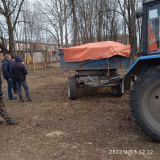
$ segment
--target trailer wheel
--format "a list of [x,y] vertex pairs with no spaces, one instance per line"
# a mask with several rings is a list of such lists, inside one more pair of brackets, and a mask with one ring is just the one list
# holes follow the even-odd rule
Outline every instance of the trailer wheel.
[[147,72],[141,75],[134,84],[132,89],[130,93],[130,101],[129,106],[130,104],[130,110],[132,114],[133,119],[137,124],[141,130],[145,132],[150,138],[160,142],[160,66],[156,67],[154,67],[150,68]]
[[68,80],[68,98],[72,100],[76,100],[77,98],[77,94],[78,86],[77,82],[76,77],[69,77]]
[[114,95],[118,97],[121,97],[123,94],[121,88],[121,86],[119,85],[117,86],[115,86],[111,87],[112,93]]

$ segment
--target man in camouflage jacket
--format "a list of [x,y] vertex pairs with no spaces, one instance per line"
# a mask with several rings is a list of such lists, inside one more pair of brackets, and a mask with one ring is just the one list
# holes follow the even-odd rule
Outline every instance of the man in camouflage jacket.
[[[12,125],[17,125],[20,123],[15,121],[8,115],[8,114],[6,110],[5,105],[2,99],[3,99],[3,94],[1,86],[2,86],[2,82],[1,75],[0,76],[0,114],[5,121],[6,119],[7,124]],[[0,125],[1,124],[4,122],[0,121]]]

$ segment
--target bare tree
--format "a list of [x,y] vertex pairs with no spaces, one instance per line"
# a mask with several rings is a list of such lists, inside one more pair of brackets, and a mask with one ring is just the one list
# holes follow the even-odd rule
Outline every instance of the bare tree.
[[69,0],[71,5],[71,9],[73,22],[72,24],[73,26],[73,44],[74,46],[77,45],[77,32],[78,34],[77,29],[78,29],[77,25],[78,27],[77,22],[76,11],[75,0]]
[[[70,37],[74,38],[73,39],[73,45],[77,45],[83,43],[108,40],[117,41],[119,34],[122,34],[122,28],[125,28],[125,24],[122,25],[122,18],[120,18],[120,14],[124,17],[129,35],[129,41],[135,52],[137,49],[137,35],[141,45],[142,39],[141,20],[137,21],[136,22],[135,15],[136,0],[126,0],[125,6],[122,0],[94,0],[96,1],[88,0],[47,0],[42,3],[35,3],[34,6],[29,7],[29,3],[25,2],[26,5],[22,8],[23,0],[20,2],[17,0],[12,1],[0,0],[3,5],[0,5],[0,14],[3,15],[3,20],[7,21],[6,25],[3,25],[3,22],[0,22],[0,29],[1,39],[0,46],[4,53],[9,53],[13,54],[14,46],[14,39],[24,41],[25,36],[25,41],[30,43],[35,42],[41,42],[45,43],[50,41],[57,43],[59,48],[62,47],[69,47],[68,42]],[[7,39],[9,39],[9,49],[7,49]],[[33,51],[31,47],[31,56]],[[137,29],[138,32],[136,32],[136,27]]]
[[[76,29],[77,30],[73,29],[73,35],[74,45],[76,44],[75,41],[75,37],[78,37],[79,43],[85,43],[97,41],[110,40],[117,40],[117,36],[120,30],[119,27],[119,21],[117,12],[115,12],[117,8],[117,6],[115,2],[115,0],[112,1],[108,0],[99,0],[93,1],[89,0],[85,0],[77,1],[79,0],[74,0],[74,5],[72,8],[72,18],[74,20],[72,24]],[[73,12],[76,9],[76,13]],[[76,26],[74,23],[76,20]],[[73,17],[73,13],[75,14]],[[77,26],[78,28],[75,27]]]
[[136,20],[135,13],[136,1],[134,0],[126,0],[126,4],[127,16],[125,16],[124,5],[122,1],[118,0],[118,3],[121,10],[121,12],[123,16],[123,18],[125,18],[126,23],[127,23],[129,35],[129,42],[131,45],[134,52],[134,54],[137,50],[137,41],[136,26]]
[[[6,22],[4,29],[1,23],[0,30],[0,39],[1,37],[0,47],[3,53],[5,54],[10,53],[12,56],[14,53],[13,51],[15,46],[14,41],[14,30],[17,23],[17,22],[24,0],[18,1],[20,0],[12,0],[14,1],[6,0],[1,0],[0,10],[0,14],[3,16],[4,22]],[[7,47],[5,43],[5,38],[6,40],[8,36],[9,40],[9,50]],[[14,13],[15,17],[13,15]]]
[[68,29],[67,24],[67,7],[66,0],[64,0],[64,16],[65,30],[65,36],[66,48],[68,48],[68,30],[67,27]]
[[[44,24],[48,24],[47,25],[42,25],[44,26],[40,29],[47,31],[50,35],[54,36],[53,37],[57,42],[59,47],[63,47],[64,45],[64,34],[65,36],[65,41],[68,47],[68,23],[67,25],[68,19],[68,10],[67,1],[65,0],[48,0],[43,3],[43,5],[41,4],[39,4],[39,9],[41,12],[41,22],[43,21]],[[65,29],[65,34],[64,32]]]

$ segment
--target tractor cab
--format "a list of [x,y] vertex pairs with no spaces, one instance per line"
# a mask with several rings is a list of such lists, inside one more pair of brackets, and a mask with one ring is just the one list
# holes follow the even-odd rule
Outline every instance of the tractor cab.
[[153,0],[149,0],[143,4],[143,11],[142,13],[137,16],[141,17],[139,15],[142,15],[143,17],[143,50],[140,55],[143,56],[149,55],[160,54],[160,1]]

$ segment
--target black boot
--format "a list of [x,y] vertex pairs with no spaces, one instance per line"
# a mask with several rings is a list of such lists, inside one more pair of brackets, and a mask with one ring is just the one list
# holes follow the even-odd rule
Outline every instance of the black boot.
[[26,96],[28,102],[32,101],[33,100],[29,97],[31,96]]
[[10,125],[18,125],[19,123],[19,122],[12,120],[11,121],[7,121],[7,124]]
[[20,103],[24,102],[22,95],[20,98],[19,96],[19,101]]

